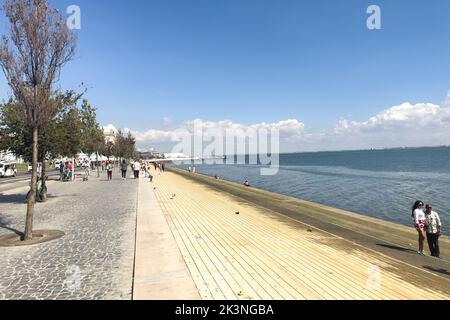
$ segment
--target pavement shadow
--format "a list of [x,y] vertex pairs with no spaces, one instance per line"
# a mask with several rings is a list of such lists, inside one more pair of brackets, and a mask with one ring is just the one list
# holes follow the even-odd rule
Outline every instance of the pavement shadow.
[[415,253],[417,252],[412,249],[408,248],[406,248],[394,245],[381,244],[378,244],[376,245],[382,247],[387,248],[393,250],[395,250],[403,252],[408,252]]
[[0,203],[13,204],[22,204],[26,202],[26,195],[22,194],[16,194],[8,195],[0,194]]
[[0,229],[2,229],[10,231],[16,234],[17,235],[22,237],[24,235],[23,232],[17,230],[10,227],[9,226],[9,221],[5,218],[0,215]]
[[439,268],[435,268],[431,266],[422,266],[426,269],[433,272],[440,273],[445,275],[450,276],[450,272],[448,270]]

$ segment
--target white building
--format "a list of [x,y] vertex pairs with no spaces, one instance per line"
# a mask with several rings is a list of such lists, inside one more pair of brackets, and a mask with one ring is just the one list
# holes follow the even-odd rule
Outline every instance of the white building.
[[164,158],[169,159],[184,158],[188,158],[188,156],[183,153],[165,153],[164,156]]
[[24,162],[22,158],[17,156],[9,151],[0,151],[0,161],[15,161],[18,163],[22,163]]
[[114,126],[110,124],[105,127],[103,127],[106,143],[110,142],[115,143],[116,138],[116,134],[118,131]]

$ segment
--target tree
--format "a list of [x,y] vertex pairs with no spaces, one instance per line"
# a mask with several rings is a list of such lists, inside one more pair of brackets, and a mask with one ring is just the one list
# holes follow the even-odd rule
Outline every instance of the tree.
[[[94,153],[96,154],[96,160],[98,164],[98,160],[99,162],[98,156],[105,151],[105,138],[103,130],[100,126],[97,121],[96,114],[96,109],[91,106],[87,100],[83,100],[81,108],[82,134],[83,139],[83,143],[82,150],[90,156]],[[99,168],[97,165],[97,175],[99,178]]]
[[62,16],[54,9],[49,7],[46,0],[4,0],[3,8],[10,25],[9,35],[3,37],[0,46],[0,65],[11,88],[14,96],[20,107],[20,112],[26,126],[32,134],[32,172],[30,192],[27,203],[26,222],[24,236],[25,241],[33,239],[33,213],[36,200],[39,130],[46,127],[51,121],[49,113],[51,109],[50,103],[54,90],[54,85],[58,81],[62,67],[73,58],[76,46],[76,39],[72,31],[68,29]]
[[54,153],[63,156],[71,158],[75,157],[81,150],[83,143],[83,139],[82,130],[83,124],[81,120],[80,111],[76,107],[72,107],[68,112],[64,114],[62,118],[54,124],[56,132],[58,136],[57,143],[53,149]]
[[115,136],[115,148],[116,154],[115,156],[120,159],[131,159],[133,156],[135,149],[135,139],[131,133],[132,132],[128,132],[126,135],[122,130],[119,129]]
[[21,114],[21,107],[10,98],[9,102],[0,105],[0,135],[2,138],[0,141],[0,150],[8,150],[15,154],[23,157],[27,161],[31,161],[32,155],[32,149],[31,144],[32,140],[32,136]]
[[115,135],[115,140],[114,144],[115,146],[115,154],[114,156],[119,159],[119,160],[125,156],[125,151],[126,147],[125,142],[125,137],[120,128]]
[[117,154],[116,150],[116,146],[115,145],[112,141],[108,141],[106,144],[104,152],[104,155],[109,159]]
[[[81,98],[82,94],[79,95],[72,91],[69,91],[64,94],[59,94],[50,100],[50,114],[52,121],[40,129],[39,144],[39,159],[42,164],[41,179],[41,186],[39,194],[40,200],[44,203],[47,199],[46,172],[46,159],[53,158],[59,156],[72,156],[72,149],[80,148],[81,144],[79,128],[81,127],[81,118],[70,117],[71,113],[75,113],[77,101]],[[71,149],[62,149],[61,146],[69,143]],[[69,128],[75,130],[69,135],[66,133]]]
[[136,150],[136,140],[134,136],[133,136],[131,132],[128,132],[125,140],[126,144],[126,146],[125,157],[129,159],[133,158],[133,156]]
[[[79,138],[80,133],[75,130],[71,135],[67,135],[66,131],[76,125],[80,128],[81,119],[77,119],[69,118],[68,113],[75,108],[80,95],[77,95],[73,92],[69,91],[64,94],[60,94],[51,99],[51,111],[52,121],[46,126],[39,130],[39,152],[38,159],[42,163],[41,182],[41,186],[39,194],[40,200],[44,202],[47,198],[46,175],[46,159],[58,156],[70,156],[73,152],[61,148],[65,144],[69,144],[72,149],[81,148],[81,141]],[[21,108],[19,104],[10,100],[9,102],[0,106],[0,132],[5,138],[0,141],[0,149],[9,150],[15,154],[21,156],[28,162],[32,157],[32,135],[21,116]],[[75,123],[66,123],[70,121]]]

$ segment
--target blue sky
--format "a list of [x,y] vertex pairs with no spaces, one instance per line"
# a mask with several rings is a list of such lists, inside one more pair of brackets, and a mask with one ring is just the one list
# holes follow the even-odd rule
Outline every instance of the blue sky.
[[[288,119],[299,119],[310,133],[322,132],[331,128],[341,119],[362,122],[393,106],[408,102],[442,104],[450,87],[450,0],[418,1],[408,0],[380,1],[348,0],[344,1],[254,0],[186,0],[143,1],[134,0],[127,2],[111,0],[60,0],[52,2],[63,11],[70,4],[80,5],[82,13],[82,29],[78,31],[79,43],[76,59],[63,70],[61,85],[65,88],[74,88],[83,81],[89,89],[87,97],[97,109],[100,123],[141,131],[164,128],[163,118],[168,117],[176,124],[198,118],[214,121],[227,120],[246,125],[264,122],[270,123]],[[366,9],[371,4],[380,5],[382,12],[382,30],[368,30]],[[8,91],[3,77],[0,77],[0,98],[6,97]],[[1,34],[4,30],[5,21],[3,16],[0,20]]]

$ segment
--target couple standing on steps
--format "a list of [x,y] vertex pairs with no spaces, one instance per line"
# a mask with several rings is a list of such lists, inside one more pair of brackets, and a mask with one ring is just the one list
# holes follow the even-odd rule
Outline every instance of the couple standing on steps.
[[428,204],[425,207],[423,201],[416,201],[412,209],[412,217],[414,220],[414,225],[419,235],[419,254],[424,256],[424,240],[427,239],[427,240],[431,254],[431,256],[439,258],[440,257],[439,238],[441,235],[442,224],[439,215],[433,210],[432,206]]

